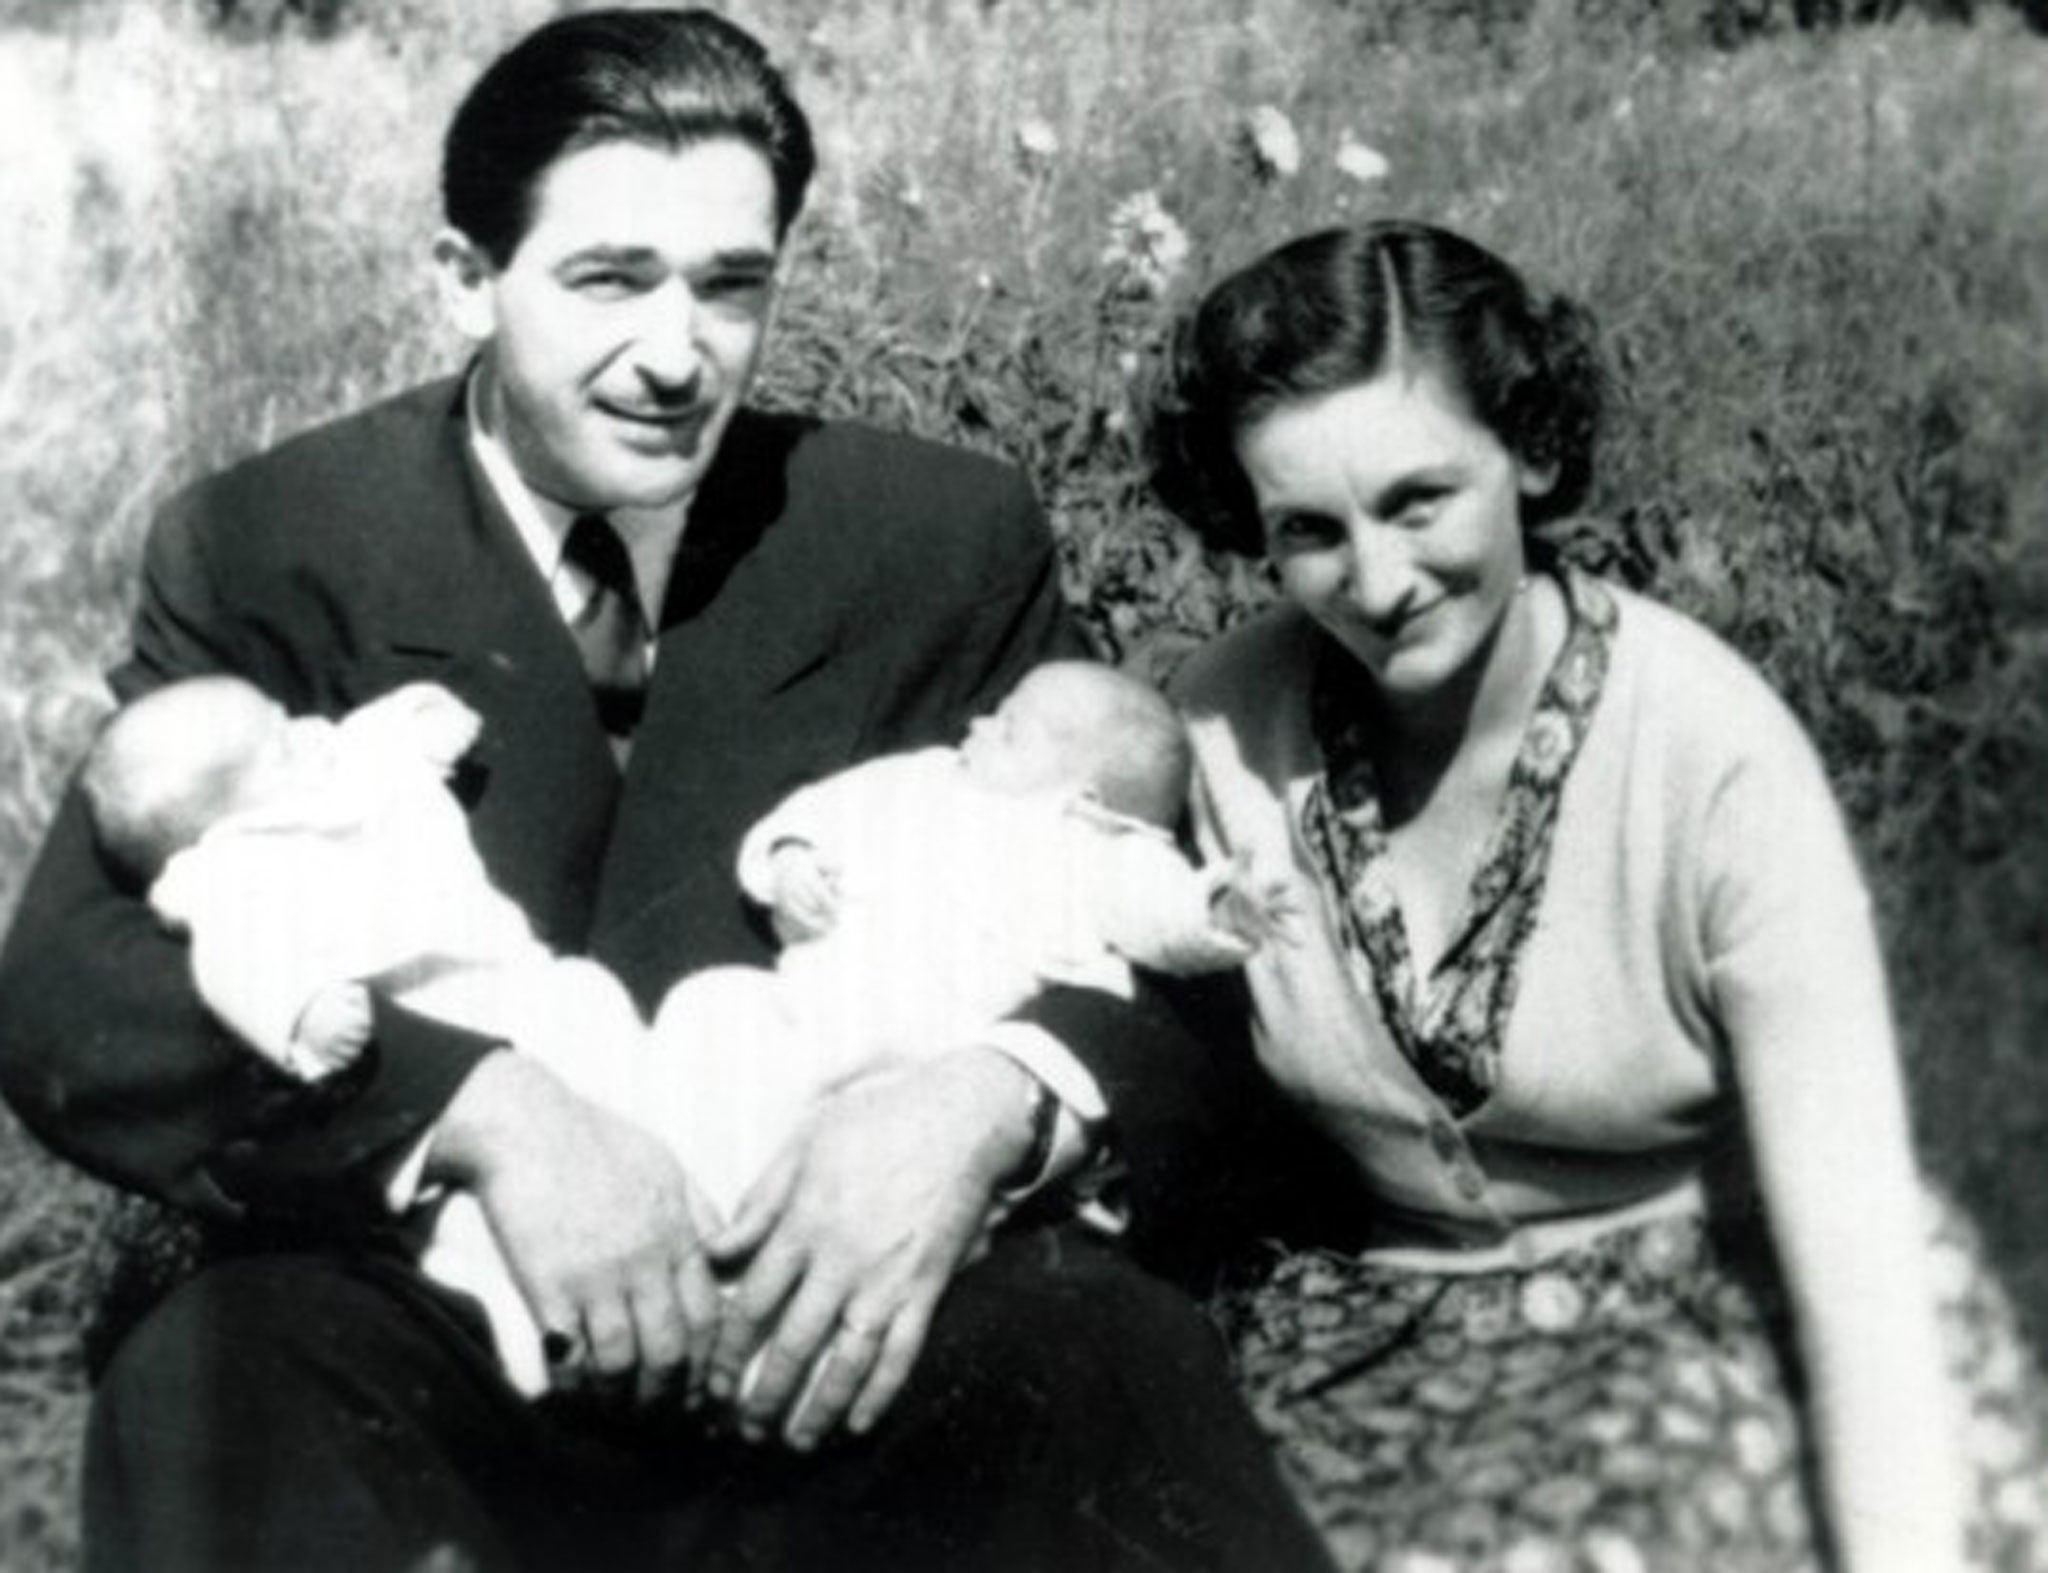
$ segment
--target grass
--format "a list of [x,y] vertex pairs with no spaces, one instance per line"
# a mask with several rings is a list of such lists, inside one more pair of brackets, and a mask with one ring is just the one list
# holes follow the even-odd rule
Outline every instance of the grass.
[[[2048,1202],[2035,1156],[2048,1136],[2048,831],[2034,807],[2048,783],[2048,266],[2048,50],[2000,12],[1967,29],[1913,24],[1711,50],[1678,29],[1592,31],[1560,0],[1484,37],[1376,30],[1366,8],[1319,0],[1180,0],[1176,5],[766,0],[735,12],[777,44],[821,130],[824,175],[804,224],[765,384],[768,395],[1005,452],[1030,467],[1059,529],[1070,591],[1111,653],[1161,663],[1263,594],[1257,574],[1205,560],[1145,500],[1132,416],[1166,320],[1196,283],[1308,226],[1396,211],[1459,226],[1598,307],[1625,386],[1598,509],[1570,549],[1698,614],[1758,659],[1814,728],[1857,829],[1884,923],[1928,1166],[1969,1202],[2038,1334],[2048,1334]],[[0,332],[0,528],[0,921],[4,921],[64,777],[104,704],[97,674],[118,653],[148,511],[172,486],[289,431],[452,364],[458,349],[433,321],[424,273],[438,128],[479,63],[544,7],[382,0],[340,37],[221,40],[172,5],[100,0],[36,28],[0,24],[0,218],[11,240]],[[74,1561],[71,1464],[81,1413],[76,1333],[89,1236],[106,1202],[5,1126],[0,1145],[0,1566],[32,1573]],[[1184,266],[1156,297],[1105,256],[1118,204],[1149,190],[1188,238]],[[1304,152],[1296,173],[1257,179],[1236,128],[1256,104],[1285,112]],[[1332,163],[1345,135],[1381,152],[1390,173],[1359,183]],[[1018,129],[1036,121],[1056,145],[1021,151]]]

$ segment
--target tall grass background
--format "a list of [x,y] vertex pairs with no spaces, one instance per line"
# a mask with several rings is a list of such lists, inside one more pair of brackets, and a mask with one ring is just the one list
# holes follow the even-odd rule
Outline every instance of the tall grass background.
[[[1388,9],[1317,0],[760,1],[731,10],[776,45],[821,131],[822,179],[800,229],[763,395],[977,445],[1027,465],[1055,520],[1071,595],[1108,654],[1157,669],[1268,593],[1256,570],[1206,560],[1145,499],[1133,421],[1165,323],[1195,285],[1303,228],[1395,212],[1458,226],[1595,305],[1607,327],[1623,391],[1596,506],[1568,549],[1700,616],[1759,661],[1815,730],[1857,831],[1888,944],[1925,1161],[1976,1213],[2038,1336],[2048,1332],[2048,967],[2048,380],[2048,48],[2011,14],[1758,38],[1731,51],[1656,6],[1537,0],[1509,22],[1392,26]],[[327,37],[288,27],[224,32],[168,0],[0,10],[0,498],[0,923],[5,921],[64,778],[106,705],[99,674],[119,653],[150,508],[172,487],[296,429],[456,364],[460,349],[436,324],[425,269],[439,128],[482,61],[551,6],[368,0]],[[106,1198],[0,1127],[0,1568],[73,1566],[82,1265]],[[1243,117],[1265,104],[1287,116],[1300,156],[1246,142]],[[1168,220],[1133,254],[1128,199],[1150,192]],[[1386,173],[1361,180],[1336,161],[1346,141],[1378,152]]]

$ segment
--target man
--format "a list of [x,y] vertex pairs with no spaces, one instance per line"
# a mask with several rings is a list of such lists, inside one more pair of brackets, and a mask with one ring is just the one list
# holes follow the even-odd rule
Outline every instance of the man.
[[[1112,1122],[1137,1208],[1173,1184],[1173,1133],[1199,1116],[1204,1072],[1147,1016],[1077,992],[927,1065],[852,1082],[824,1105],[732,1222],[710,1220],[685,1171],[650,1136],[577,1098],[528,1057],[384,1004],[361,1073],[312,1089],[265,1072],[197,1004],[182,954],[94,854],[77,801],[62,808],[0,963],[0,1064],[9,1098],[48,1143],[96,1172],[214,1218],[262,1225],[266,1242],[199,1272],[131,1333],[102,1376],[87,1450],[87,1548],[94,1568],[725,1567],[1287,1567],[1319,1564],[1189,1305],[1070,1230],[1008,1228],[963,1268],[993,1216],[1079,1162]],[[486,865],[553,946],[595,956],[647,1005],[686,970],[767,957],[767,938],[735,892],[732,859],[742,829],[792,787],[872,753],[950,740],[1037,660],[1074,651],[1043,525],[1025,487],[1002,466],[902,439],[742,408],[813,159],[806,123],[753,38],[703,12],[594,12],[544,26],[490,68],[458,110],[446,141],[438,267],[453,321],[479,345],[472,370],[286,444],[175,499],[150,536],[132,654],[111,679],[124,699],[186,674],[238,672],[297,712],[337,713],[413,678],[439,679],[485,718],[463,793]],[[562,1364],[564,1395],[526,1406],[501,1377],[474,1305],[429,1285],[387,1241],[394,1213],[434,1186],[476,1195]]]

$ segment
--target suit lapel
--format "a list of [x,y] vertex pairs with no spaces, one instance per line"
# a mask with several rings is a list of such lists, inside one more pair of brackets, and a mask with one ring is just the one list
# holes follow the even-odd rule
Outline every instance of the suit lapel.
[[527,911],[544,938],[565,949],[583,948],[618,791],[618,779],[574,646],[523,543],[478,470],[469,447],[459,384],[429,438],[418,494],[395,499],[390,526],[399,533],[376,566],[377,588],[364,600],[370,649],[364,652],[379,689],[414,680],[438,681],[456,691],[484,717],[484,732],[458,780],[480,851],[500,886]]

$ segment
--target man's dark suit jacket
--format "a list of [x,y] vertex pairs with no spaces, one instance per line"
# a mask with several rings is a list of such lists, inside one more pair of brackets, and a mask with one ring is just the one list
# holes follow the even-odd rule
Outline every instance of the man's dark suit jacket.
[[[770,941],[736,889],[733,858],[743,829],[791,789],[871,754],[957,740],[969,716],[992,706],[1033,662],[1082,648],[1059,599],[1053,546],[1026,484],[1009,468],[974,455],[847,425],[743,412],[698,492],[662,615],[655,677],[624,784],[617,777],[569,635],[526,551],[473,466],[459,382],[440,382],[299,438],[189,490],[171,503],[150,535],[131,657],[110,679],[124,700],[182,675],[243,673],[295,712],[339,713],[410,679],[445,683],[484,717],[483,737],[458,782],[485,864],[550,945],[604,962],[647,1007],[683,972],[714,963],[765,961]],[[387,1007],[363,1073],[328,1089],[292,1085],[226,1038],[193,994],[184,953],[97,856],[76,790],[61,808],[0,959],[0,1085],[45,1142],[92,1171],[206,1214],[371,1219],[389,1162],[432,1123],[488,1042]],[[1180,1137],[1229,1103],[1206,1062],[1161,1015],[1075,991],[1054,991],[1033,1015],[1076,1051],[1103,1084],[1139,1211],[1176,1191]]]

